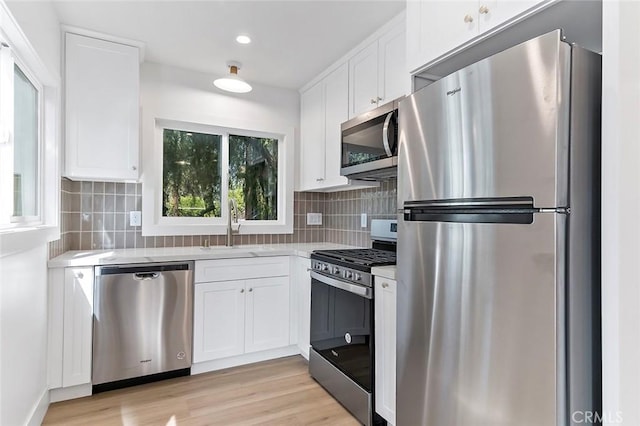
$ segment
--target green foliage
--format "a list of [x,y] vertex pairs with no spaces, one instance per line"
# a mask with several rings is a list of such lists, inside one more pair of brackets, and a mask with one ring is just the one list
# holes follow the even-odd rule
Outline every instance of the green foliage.
[[220,170],[221,136],[165,129],[163,133],[163,216],[190,216],[221,217],[221,178]]
[[277,172],[278,154],[277,150],[278,144],[276,139],[230,135],[229,186],[229,195],[238,202],[240,216],[248,220],[277,220]]
[[[163,216],[182,217],[221,217],[221,158],[222,136],[166,129],[163,132]],[[237,201],[240,218],[248,220],[277,220],[277,183],[278,143],[276,139],[229,135],[229,197]]]

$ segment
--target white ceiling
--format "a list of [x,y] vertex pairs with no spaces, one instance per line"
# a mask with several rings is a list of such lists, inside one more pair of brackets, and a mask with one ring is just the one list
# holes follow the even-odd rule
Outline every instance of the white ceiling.
[[[171,65],[212,74],[212,79],[228,72],[226,61],[235,60],[243,64],[238,74],[250,82],[285,88],[298,89],[376,30],[388,20],[403,10],[406,2],[399,0],[358,0],[338,1],[316,0],[281,1],[221,1],[217,0],[199,1],[108,1],[54,1],[61,23],[143,42],[146,46],[145,61]],[[249,34],[254,42],[248,45],[240,45],[234,41],[239,33]]]

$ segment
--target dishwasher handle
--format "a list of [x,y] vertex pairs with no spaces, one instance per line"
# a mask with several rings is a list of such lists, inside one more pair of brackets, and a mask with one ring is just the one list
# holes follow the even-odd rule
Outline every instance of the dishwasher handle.
[[[137,276],[144,277],[151,273],[159,274],[163,272],[180,271],[189,271],[193,270],[193,261],[182,262],[154,263],[136,263],[117,265],[96,266],[95,271],[95,277],[99,276],[121,274],[134,274],[134,277],[138,280]],[[149,278],[147,279],[152,279],[157,277]]]
[[140,281],[144,281],[151,280],[155,279],[159,277],[159,273],[155,272],[145,272],[143,273],[134,273],[133,275],[135,280]]

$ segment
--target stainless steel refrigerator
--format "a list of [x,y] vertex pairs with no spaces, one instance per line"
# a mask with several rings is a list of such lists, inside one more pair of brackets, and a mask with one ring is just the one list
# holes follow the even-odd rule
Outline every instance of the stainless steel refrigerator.
[[402,101],[399,107],[398,225],[397,424],[401,426],[526,426],[579,424],[600,407],[600,319],[599,176],[601,72],[601,56],[564,42],[558,29],[469,66],[435,82]]

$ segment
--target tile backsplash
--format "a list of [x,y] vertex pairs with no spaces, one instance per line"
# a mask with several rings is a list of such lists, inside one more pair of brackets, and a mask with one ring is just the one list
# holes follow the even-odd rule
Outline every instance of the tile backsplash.
[[[63,178],[61,188],[61,239],[49,244],[49,256],[54,257],[69,250],[77,250],[201,246],[207,239],[210,245],[224,245],[226,235],[169,236],[143,237],[140,227],[129,227],[129,212],[142,209],[142,184],[128,183],[73,181]],[[236,244],[255,244],[328,242],[361,246],[370,246],[369,234],[371,218],[394,218],[396,209],[396,180],[381,182],[380,187],[327,193],[294,192],[294,234],[253,234],[236,237]],[[323,214],[322,225],[306,225],[306,214],[311,212]],[[367,213],[368,224],[365,229],[360,226],[360,213]]]

